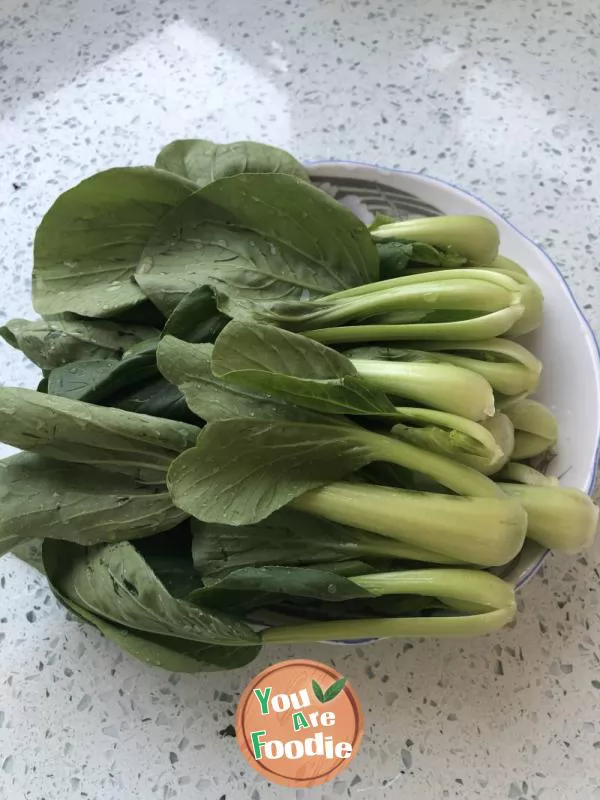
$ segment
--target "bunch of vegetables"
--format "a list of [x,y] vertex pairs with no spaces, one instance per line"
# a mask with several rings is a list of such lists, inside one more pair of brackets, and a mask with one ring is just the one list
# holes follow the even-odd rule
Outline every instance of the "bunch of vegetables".
[[515,612],[514,587],[500,577],[529,541],[570,553],[587,546],[594,535],[598,512],[586,494],[561,486],[538,469],[558,439],[552,412],[530,397],[539,380],[541,363],[513,338],[540,325],[542,294],[523,268],[498,254],[498,231],[485,218],[452,216],[403,221],[377,217],[370,228],[312,183],[300,162],[276,148],[252,143],[225,145],[189,139],[167,145],[153,167],[111,169],[93,176],[60,196],[41,221],[34,243],[33,302],[40,319],[7,321],[0,333],[43,371],[38,389],[0,388],[0,440],[24,451],[0,462],[0,554],[13,552],[44,570],[54,594],[74,615],[94,625],[128,652],[148,663],[188,672],[238,667],[250,661],[264,643],[371,637],[470,635],[492,631],[511,621]]

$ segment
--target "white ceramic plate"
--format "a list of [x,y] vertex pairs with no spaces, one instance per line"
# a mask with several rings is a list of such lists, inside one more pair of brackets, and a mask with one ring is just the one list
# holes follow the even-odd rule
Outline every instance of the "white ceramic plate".
[[[520,340],[544,363],[542,377],[536,397],[552,409],[558,420],[560,434],[558,453],[547,472],[558,476],[563,484],[591,493],[594,489],[600,446],[600,355],[594,335],[557,267],[543,251],[487,204],[465,191],[443,181],[419,174],[359,163],[334,161],[313,163],[307,165],[314,181],[368,223],[376,211],[399,217],[444,214],[474,214],[486,217],[495,223],[500,231],[500,252],[522,265],[542,289],[545,299],[545,316],[542,328]],[[532,543],[527,545],[503,577],[520,587],[539,569],[547,553],[546,549]]]

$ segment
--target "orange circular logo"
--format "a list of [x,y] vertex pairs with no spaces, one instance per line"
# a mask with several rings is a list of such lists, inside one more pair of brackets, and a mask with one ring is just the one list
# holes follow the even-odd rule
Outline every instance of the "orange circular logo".
[[239,703],[236,716],[236,735],[241,751],[252,766],[271,782],[292,787],[310,787],[328,782],[347,766],[358,751],[364,728],[362,712],[358,698],[345,677],[329,666],[310,660],[289,660],[271,666],[255,677],[246,688]]

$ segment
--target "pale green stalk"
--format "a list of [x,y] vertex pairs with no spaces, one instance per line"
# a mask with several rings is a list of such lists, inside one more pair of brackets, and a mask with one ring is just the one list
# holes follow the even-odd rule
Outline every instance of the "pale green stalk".
[[598,508],[587,495],[576,489],[547,485],[526,485],[515,483],[500,483],[499,486],[508,494],[518,499],[528,516],[527,537],[551,549],[569,553],[575,553],[589,546],[594,539],[598,522]]
[[[423,342],[410,343],[414,349],[435,353],[436,358],[476,372],[487,380],[494,390],[505,395],[517,395],[523,392],[533,392],[537,387],[542,368],[541,362],[523,346],[511,340],[498,338],[475,342],[455,341]],[[476,357],[479,352],[488,353],[492,356],[507,360],[488,360]],[[456,352],[462,350],[467,351],[464,355]]]
[[414,361],[390,361],[374,359],[357,359],[351,358],[352,362],[361,377],[365,378],[369,384],[378,388],[392,396],[405,398],[477,421],[494,414],[494,398],[492,388],[483,377],[460,367],[448,364],[436,364]]
[[545,486],[559,486],[558,477],[545,475],[532,467],[518,462],[510,461],[495,477],[495,479],[532,485]]
[[506,563],[519,553],[523,543],[528,522],[526,515],[518,502],[508,502],[505,493],[501,491],[499,497],[474,498],[423,492],[415,492],[379,486],[339,482],[308,492],[291,502],[292,507],[338,523],[366,530],[467,563],[485,566],[498,566]]
[[456,462],[448,457],[427,451],[391,437],[364,430],[353,430],[351,435],[368,447],[374,461],[386,461],[416,472],[426,475],[452,491],[465,496],[498,498],[503,496],[493,481],[471,468]]
[[516,273],[528,277],[528,274],[526,270],[516,262],[505,256],[499,254],[492,263],[492,267],[501,269],[512,273]]
[[456,430],[473,440],[480,446],[482,454],[486,454],[492,459],[501,455],[501,450],[493,434],[481,423],[468,419],[460,415],[437,410],[414,407],[395,407],[396,415],[403,421],[418,424],[429,425],[442,427],[448,430]]
[[526,274],[510,269],[504,269],[493,267],[498,273],[512,278],[520,283],[521,289],[520,295],[521,299],[520,302],[525,306],[525,310],[520,320],[512,327],[511,334],[515,336],[519,336],[524,335],[534,330],[540,326],[543,320],[544,298],[543,294],[539,286],[530,278]]
[[443,269],[436,271],[421,271],[408,275],[404,274],[397,277],[365,284],[330,294],[325,297],[315,300],[314,304],[326,305],[331,302],[344,301],[372,294],[387,293],[394,289],[417,285],[422,286],[428,283],[435,283],[467,278],[471,281],[481,281],[512,293],[520,291],[521,283],[515,278],[509,275],[504,275],[491,268],[460,268],[456,269]]
[[512,424],[504,415],[497,414],[485,423],[477,423],[459,416],[429,409],[409,409],[396,409],[398,417],[414,425],[399,424],[394,426],[391,431],[392,435],[422,448],[448,456],[485,474],[490,474],[501,468],[509,458],[513,448],[514,440]]
[[514,618],[516,607],[513,589],[509,584],[488,573],[462,569],[435,569],[360,576],[349,579],[368,591],[378,596],[390,594],[414,594],[446,599],[457,604],[479,609],[492,609],[484,612],[458,616],[409,617],[307,623],[270,628],[261,631],[263,643],[286,643],[370,637],[444,637],[481,635],[501,628]]
[[335,301],[330,297],[326,298],[329,302],[319,309],[312,308],[298,315],[281,313],[276,314],[277,320],[297,330],[318,326],[332,326],[351,321],[368,318],[379,319],[379,315],[385,315],[389,312],[420,311],[427,313],[434,311],[492,312],[520,303],[521,292],[518,286],[514,292],[490,282],[463,277],[452,280],[442,280],[366,293],[356,297]]
[[443,617],[393,618],[349,620],[342,621],[309,623],[269,628],[261,632],[261,638],[264,644],[285,644],[339,640],[344,641],[367,638],[444,638],[467,637],[487,634],[500,629],[513,621],[516,613],[515,605],[482,614]]
[[503,413],[497,412],[492,418],[483,422],[482,426],[490,432],[497,444],[501,452],[501,456],[482,469],[485,474],[491,474],[496,472],[504,466],[512,456],[515,441],[514,428],[509,418]]
[[319,329],[303,332],[307,337],[328,345],[354,342],[395,341],[430,338],[438,340],[458,339],[464,342],[500,336],[509,331],[522,314],[525,307],[519,304],[511,306],[495,312],[460,321],[429,323],[412,323],[381,325],[358,325]]
[[371,235],[376,242],[394,240],[413,242],[420,242],[442,248],[451,248],[475,264],[486,264],[492,262],[498,256],[499,236],[497,227],[489,219],[475,215],[445,215],[441,216],[412,219],[385,224],[371,231]]
[[512,456],[513,460],[521,460],[540,455],[554,445],[558,438],[558,425],[554,414],[540,402],[527,398],[519,402],[509,405],[505,410],[506,415],[511,419],[515,429],[515,447]]

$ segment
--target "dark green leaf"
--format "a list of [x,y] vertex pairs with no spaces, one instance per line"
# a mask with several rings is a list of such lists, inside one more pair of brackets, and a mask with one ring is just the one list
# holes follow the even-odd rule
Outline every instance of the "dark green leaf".
[[368,601],[369,606],[374,614],[385,617],[407,617],[422,616],[437,610],[447,609],[442,602],[435,598],[418,595],[386,595],[379,597],[374,597]]
[[270,420],[322,421],[320,415],[284,401],[284,400],[230,384],[214,376],[211,368],[212,344],[191,344],[167,335],[159,344],[157,356],[158,367],[167,380],[178,387],[183,394],[191,410],[199,417],[209,422],[241,418],[248,418]]
[[153,536],[135,541],[135,548],[142,556],[147,564],[170,594],[179,599],[185,599],[193,590],[202,586],[202,581],[198,572],[194,567],[192,558],[190,520],[186,520],[175,528]]
[[[349,600],[340,605],[307,598],[289,597],[280,595],[277,600],[266,608],[259,611],[255,616],[259,614],[265,624],[289,624],[291,616],[300,622],[317,621],[373,618],[375,615],[369,606],[370,600],[366,599],[354,600]],[[285,615],[285,619],[271,619],[266,616],[272,612]]]
[[93,625],[109,640],[113,642],[122,650],[145,664],[162,668],[169,671],[191,674],[236,669],[246,665],[255,659],[261,650],[261,645],[232,646],[216,645],[174,637],[135,631],[109,622],[67,599],[58,597],[68,610]]
[[275,595],[282,594],[315,598],[327,601],[342,601],[359,597],[370,596],[368,592],[343,575],[306,566],[301,567],[264,566],[243,568],[233,571],[209,586],[197,589],[190,594],[189,601],[205,606],[227,610],[238,609],[246,609],[266,604]]
[[52,458],[96,466],[150,483],[164,483],[166,470],[175,456],[193,445],[199,429],[194,426],[179,422],[136,414],[119,409],[107,408],[18,388],[0,388],[0,440],[15,447]]
[[223,646],[137,631],[111,623],[61,594],[56,586],[51,585],[52,591],[60,602],[81,621],[91,623],[109,640],[115,643],[125,652],[147,664],[175,672],[189,673],[210,672],[241,667],[253,660],[260,651],[260,646]]
[[157,373],[155,357],[145,354],[127,363],[113,359],[95,360],[82,360],[70,363],[52,370],[48,378],[47,390],[49,394],[74,400],[80,400],[92,403],[101,403],[113,394],[131,386],[135,386],[149,378],[155,377]]
[[258,643],[259,637],[244,622],[231,617],[211,611],[172,597],[133,546],[127,542],[85,548],[69,542],[45,542],[43,548],[44,567],[52,583],[61,595],[108,621],[134,630],[219,645],[241,645]]
[[163,335],[170,335],[184,341],[197,343],[206,342],[213,342],[228,321],[227,317],[218,311],[213,290],[208,286],[202,286],[185,295],[168,319],[164,327]]
[[413,249],[411,244],[403,242],[392,241],[377,243],[377,249],[380,261],[380,280],[390,279],[398,276],[405,272],[409,265]]
[[110,320],[121,325],[138,325],[151,326],[154,328],[162,329],[165,323],[165,316],[147,299],[134,307],[119,312],[110,316]]
[[467,258],[462,255],[450,247],[444,249],[435,247],[429,244],[418,242],[412,244],[412,261],[417,265],[424,264],[422,265],[444,268],[456,268],[467,264]]
[[295,423],[272,423],[250,420],[232,420],[208,424],[198,436],[198,445],[182,454],[172,463],[168,473],[168,485],[174,503],[188,514],[204,521],[234,525],[251,524],[261,520],[307,491],[339,479],[372,460],[371,452],[350,429],[341,426]]
[[377,252],[366,228],[352,213],[317,188],[292,176],[280,174],[243,174],[211,183],[186,200],[163,219],[146,247],[136,274],[136,280],[146,295],[165,313],[170,313],[186,294],[203,285],[209,285],[215,290],[219,309],[230,317],[252,319],[268,311],[274,302],[311,299],[377,279],[378,268]]
[[62,539],[86,544],[147,536],[172,528],[187,516],[173,505],[165,490],[141,485],[132,479],[77,464],[55,461],[30,454],[24,453],[4,459],[0,464],[0,556],[32,537]]
[[347,681],[348,678],[342,677],[330,685],[324,693],[323,702],[325,703],[329,702],[339,695],[343,689]]
[[199,425],[201,422],[198,418],[189,408],[184,397],[178,388],[161,377],[148,381],[130,390],[125,390],[119,393],[112,395],[108,398],[111,406],[140,414],[165,418]]
[[312,686],[313,692],[316,698],[319,702],[324,703],[324,695],[323,691],[317,681],[314,678],[312,681]]
[[[346,559],[395,556],[395,541],[370,532],[348,527],[289,508],[283,508],[255,525],[233,526],[212,523],[201,523],[192,519],[193,542],[192,549],[194,565],[206,582],[233,570],[251,566],[283,565],[294,566],[332,562],[328,569],[335,570],[334,563],[344,564]],[[366,567],[362,571],[363,575],[369,571]]]
[[394,414],[394,407],[383,391],[370,387],[367,381],[359,377],[351,361],[336,351],[301,335],[266,325],[231,321],[216,340],[211,362],[213,374],[229,383],[238,384],[255,391],[278,397],[287,402],[320,412],[331,414]]
[[417,268],[421,266],[440,268],[456,268],[466,264],[467,259],[451,249],[443,250],[424,243],[411,243],[400,241],[377,242],[377,248],[380,260],[380,280],[397,277],[410,268]]
[[207,140],[190,139],[174,141],[162,149],[156,160],[156,167],[173,172],[202,186],[220,178],[245,173],[286,173],[308,182],[309,178],[304,167],[288,153],[278,148],[263,144],[249,141],[234,142],[229,144],[217,144]]
[[107,170],[94,175],[59,196],[44,217],[37,231],[34,246],[33,301],[36,311],[42,315],[57,314],[68,311],[91,317],[108,317],[145,302],[144,295],[132,278],[143,250],[161,218],[196,189],[195,184],[168,172],[148,167],[128,167]]
[[124,354],[122,360],[107,359],[101,360],[81,360],[53,369],[48,378],[48,393],[76,400],[84,400],[91,403],[103,403],[115,393],[125,389],[137,387],[150,378],[158,378],[158,370],[156,364],[156,351],[157,339],[150,339]]
[[0,328],[0,335],[12,346],[22,351],[27,358],[42,369],[49,370],[80,359],[119,359],[123,352],[138,342],[159,334],[156,330],[150,327],[131,325],[126,326],[105,320],[90,320],[67,315],[59,317],[31,321],[20,319],[12,319]]

